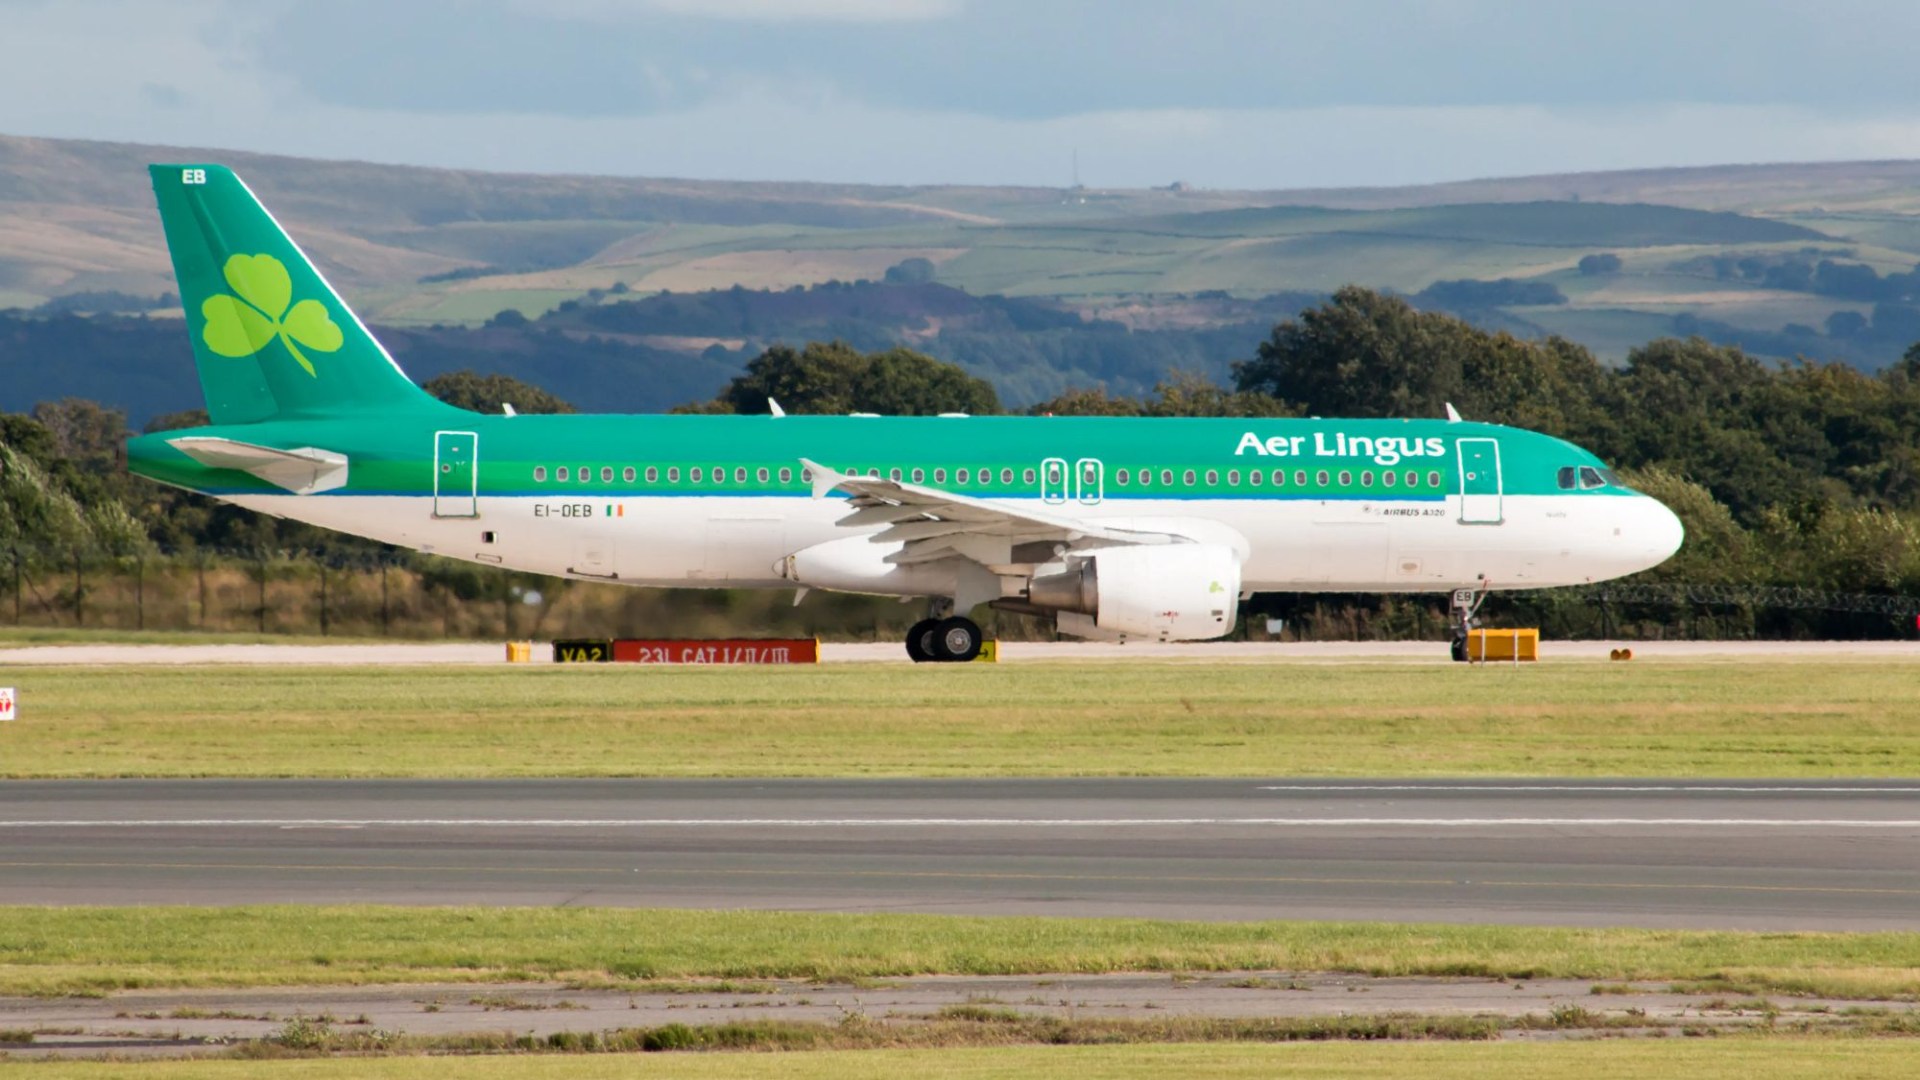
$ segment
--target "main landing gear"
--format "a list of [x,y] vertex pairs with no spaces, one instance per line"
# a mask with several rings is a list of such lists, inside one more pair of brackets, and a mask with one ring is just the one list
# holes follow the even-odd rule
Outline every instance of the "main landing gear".
[[906,649],[913,662],[966,662],[975,659],[981,651],[984,636],[978,625],[966,617],[954,615],[951,600],[936,600],[930,617],[915,624],[906,635]]

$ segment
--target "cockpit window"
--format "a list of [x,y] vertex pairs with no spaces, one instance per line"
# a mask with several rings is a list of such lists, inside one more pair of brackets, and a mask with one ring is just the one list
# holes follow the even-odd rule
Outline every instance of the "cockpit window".
[[1625,484],[1613,470],[1605,468],[1598,470],[1600,475],[1608,486],[1626,488]]
[[1605,486],[1606,482],[1602,477],[1600,471],[1592,467],[1584,466],[1579,468],[1580,478],[1581,489],[1591,489]]
[[1557,479],[1558,487],[1562,490],[1573,490],[1576,486],[1576,467],[1560,467],[1557,472]]

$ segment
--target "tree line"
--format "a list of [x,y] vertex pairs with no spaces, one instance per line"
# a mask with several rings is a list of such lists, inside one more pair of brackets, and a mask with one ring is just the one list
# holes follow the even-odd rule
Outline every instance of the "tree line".
[[[1699,339],[1660,339],[1636,349],[1616,368],[1562,337],[1526,340],[1351,286],[1273,327],[1223,382],[1176,370],[1146,393],[1129,395],[1093,385],[1071,389],[1021,411],[1037,414],[1152,416],[1441,416],[1449,402],[1469,418],[1554,433],[1592,450],[1677,511],[1688,526],[1688,544],[1652,580],[1717,586],[1800,587],[1845,594],[1920,595],[1920,346],[1877,375],[1835,363],[1772,363]],[[88,400],[64,399],[0,417],[0,544],[113,551],[277,548],[349,555],[378,545],[245,511],[131,477],[124,468],[125,417]],[[958,366],[903,347],[864,351],[842,341],[766,348],[713,398],[686,403],[682,412],[765,413],[774,399],[789,413],[988,414],[1006,411],[994,385]],[[1757,609],[1712,612],[1709,631],[1739,634],[1887,634],[1905,630],[1885,616]],[[423,384],[447,402],[490,413],[506,402],[527,413],[571,410],[569,402],[519,380],[457,371]],[[1354,621],[1355,633],[1421,633],[1405,602],[1372,598],[1273,598],[1253,609]],[[1599,632],[1580,601],[1541,600],[1528,612],[1569,632]],[[447,586],[478,594],[509,587],[507,574],[449,566]],[[1626,608],[1605,615],[1651,629],[1678,624],[1676,613]],[[149,431],[204,423],[204,414],[191,411],[156,418]]]

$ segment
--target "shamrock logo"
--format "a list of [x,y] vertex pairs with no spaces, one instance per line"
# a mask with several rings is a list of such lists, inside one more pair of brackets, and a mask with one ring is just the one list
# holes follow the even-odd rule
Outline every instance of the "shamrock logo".
[[320,302],[309,298],[293,305],[290,277],[283,263],[269,254],[231,256],[223,267],[224,278],[234,293],[221,293],[207,299],[201,308],[206,321],[202,339],[217,354],[233,358],[250,357],[277,338],[310,376],[318,377],[313,364],[294,342],[316,351],[330,353],[342,347],[343,333]]

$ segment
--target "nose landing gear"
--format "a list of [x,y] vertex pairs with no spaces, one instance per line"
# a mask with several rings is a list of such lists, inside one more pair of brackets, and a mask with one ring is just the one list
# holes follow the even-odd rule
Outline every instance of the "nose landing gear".
[[1456,662],[1465,662],[1469,660],[1468,633],[1477,623],[1475,616],[1488,591],[1488,580],[1483,575],[1475,586],[1453,590],[1451,612],[1454,628],[1450,651],[1452,660]]

